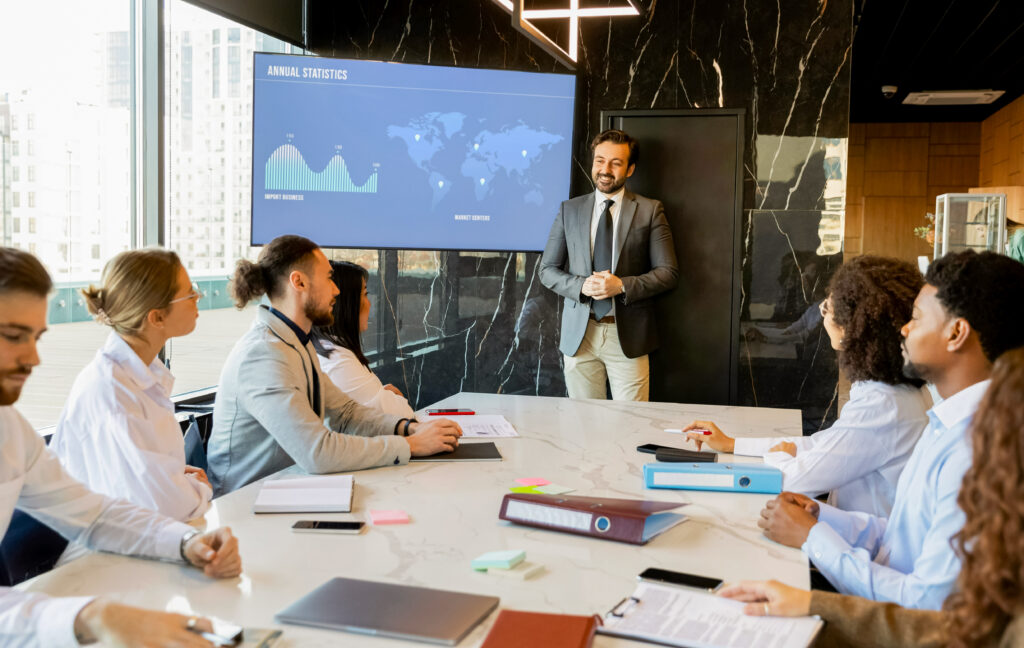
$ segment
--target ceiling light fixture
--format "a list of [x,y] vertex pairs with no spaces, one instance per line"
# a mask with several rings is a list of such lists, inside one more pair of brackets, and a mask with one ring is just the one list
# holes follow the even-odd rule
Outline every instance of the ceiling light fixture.
[[[568,7],[561,9],[525,9],[526,0],[492,0],[512,15],[512,26],[527,36],[543,49],[573,71],[578,60],[579,32],[579,24],[581,19],[626,16],[639,16],[640,12],[635,0],[625,0],[627,4],[621,6],[590,8],[580,8],[580,0],[568,0]],[[551,20],[562,19],[568,20],[568,51],[557,44],[532,22],[536,20]]]

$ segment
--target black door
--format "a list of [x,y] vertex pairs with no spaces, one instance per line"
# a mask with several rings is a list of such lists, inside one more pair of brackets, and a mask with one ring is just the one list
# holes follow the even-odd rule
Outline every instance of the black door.
[[658,303],[660,348],[651,355],[651,400],[711,404],[737,404],[737,387],[740,286],[740,240],[742,209],[742,169],[744,130],[744,110],[712,109],[657,111],[603,111],[602,126],[626,131],[639,141],[640,156],[635,173],[626,185],[631,191],[663,202],[675,245],[680,274],[678,288],[661,296]]

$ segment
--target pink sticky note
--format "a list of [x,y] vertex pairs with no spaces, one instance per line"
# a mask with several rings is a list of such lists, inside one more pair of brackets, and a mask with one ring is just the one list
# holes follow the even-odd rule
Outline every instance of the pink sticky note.
[[399,510],[370,510],[369,514],[373,525],[400,524],[405,524],[409,522],[409,517],[406,512]]
[[526,486],[542,486],[547,485],[550,483],[548,480],[541,478],[520,478],[515,480],[515,482],[521,485]]

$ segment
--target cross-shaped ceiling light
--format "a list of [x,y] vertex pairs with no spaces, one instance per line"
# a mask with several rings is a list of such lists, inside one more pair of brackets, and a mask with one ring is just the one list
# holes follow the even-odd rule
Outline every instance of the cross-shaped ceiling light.
[[[635,16],[641,14],[635,0],[625,0],[626,4],[621,6],[589,8],[580,8],[580,0],[567,0],[568,6],[562,9],[525,9],[526,0],[492,0],[512,15],[512,25],[573,71],[578,60],[579,26],[580,19],[589,18],[623,16]],[[562,48],[537,27],[532,20],[568,19],[568,50]]]

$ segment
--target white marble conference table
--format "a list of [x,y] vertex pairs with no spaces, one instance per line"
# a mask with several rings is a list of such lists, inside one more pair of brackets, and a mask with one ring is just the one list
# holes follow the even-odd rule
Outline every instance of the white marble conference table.
[[[681,427],[692,419],[711,419],[735,436],[797,436],[802,432],[799,410],[658,403],[634,403],[543,397],[461,393],[437,403],[442,407],[471,407],[479,414],[503,414],[522,436],[495,440],[504,461],[419,463],[356,472],[353,514],[254,515],[250,512],[260,484],[253,484],[216,500],[206,518],[208,528],[228,524],[239,538],[245,573],[237,580],[209,581],[196,570],[177,565],[102,554],[91,554],[28,582],[23,588],[55,595],[106,595],[133,605],[216,616],[249,627],[281,627],[285,632],[277,646],[410,646],[411,642],[276,624],[273,615],[332,577],[343,576],[499,596],[502,608],[573,614],[604,613],[635,588],[637,574],[652,566],[734,580],[772,578],[798,587],[809,587],[808,562],[801,552],[766,540],[755,525],[766,495],[644,489],[641,476],[642,465],[654,458],[634,449],[645,442],[683,447],[683,438],[662,430]],[[575,490],[574,495],[648,499],[689,504],[680,510],[690,518],[642,546],[638,546],[509,524],[497,518],[502,497],[521,477],[541,477]],[[408,525],[369,527],[360,535],[293,533],[290,526],[298,519],[348,519],[361,517],[370,509],[402,509],[412,518]],[[470,560],[486,551],[524,549],[527,561],[545,566],[543,573],[523,581],[471,570]],[[494,613],[459,644],[467,647],[480,645],[495,617]],[[643,645],[599,635],[595,647]]]

